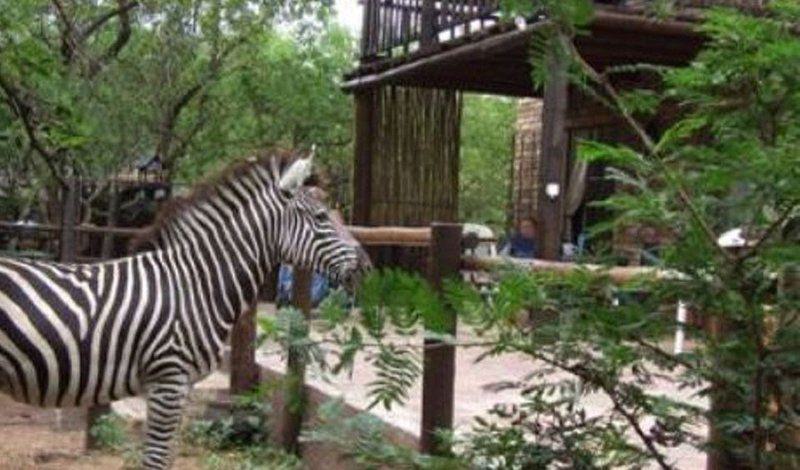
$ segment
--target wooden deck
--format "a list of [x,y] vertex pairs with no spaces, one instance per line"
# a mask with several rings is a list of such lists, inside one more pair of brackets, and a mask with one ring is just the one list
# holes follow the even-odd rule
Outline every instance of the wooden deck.
[[[344,89],[352,91],[385,84],[430,87],[515,96],[537,96],[541,93],[531,86],[529,55],[531,38],[542,25],[544,16],[515,20],[500,17],[498,0],[365,0],[360,65],[345,77]],[[589,62],[600,69],[608,66],[643,62],[667,65],[682,65],[692,59],[703,44],[703,36],[695,30],[703,14],[702,9],[713,5],[728,5],[753,10],[762,8],[762,0],[684,0],[679,2],[680,8],[668,19],[656,19],[643,1],[629,0],[625,1],[597,1],[596,16],[585,33],[576,38],[575,44]]]

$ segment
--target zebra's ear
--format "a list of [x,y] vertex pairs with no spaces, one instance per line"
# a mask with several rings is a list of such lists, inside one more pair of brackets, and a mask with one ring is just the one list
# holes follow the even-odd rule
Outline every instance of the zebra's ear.
[[312,148],[312,152],[308,157],[296,160],[285,170],[280,179],[279,186],[281,190],[293,193],[297,191],[302,186],[305,181],[312,173],[314,151]]

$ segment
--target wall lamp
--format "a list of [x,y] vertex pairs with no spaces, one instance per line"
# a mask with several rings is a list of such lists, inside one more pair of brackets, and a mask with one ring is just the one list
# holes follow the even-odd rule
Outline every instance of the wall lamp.
[[554,201],[560,194],[560,185],[557,183],[547,183],[545,189],[545,193],[550,200],[550,201]]

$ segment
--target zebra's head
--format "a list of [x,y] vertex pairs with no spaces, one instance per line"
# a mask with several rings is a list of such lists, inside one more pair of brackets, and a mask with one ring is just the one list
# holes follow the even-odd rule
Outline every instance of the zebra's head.
[[346,228],[340,216],[326,205],[323,191],[318,188],[304,186],[304,182],[311,174],[313,152],[309,157],[297,160],[281,173],[280,190],[287,198],[282,215],[278,244],[282,261],[297,266],[311,268],[328,276],[332,281],[352,290],[364,274],[371,266],[368,256]]

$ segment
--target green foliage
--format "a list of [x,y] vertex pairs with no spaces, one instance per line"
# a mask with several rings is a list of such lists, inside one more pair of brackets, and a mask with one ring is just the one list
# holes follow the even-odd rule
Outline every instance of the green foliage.
[[501,11],[507,16],[517,16],[530,17],[541,14],[561,28],[572,30],[588,25],[594,15],[594,6],[592,0],[572,0],[568,1],[558,0],[540,0],[533,2],[525,0],[501,0]]
[[128,438],[127,426],[123,418],[113,413],[108,413],[99,417],[89,431],[90,435],[94,438],[99,448],[109,451],[121,451],[125,449]]
[[[159,156],[171,177],[191,181],[213,168],[271,146],[304,147],[316,143],[333,188],[348,186],[351,107],[347,97],[338,90],[338,79],[354,58],[355,40],[330,21],[330,2],[317,0],[245,2],[238,0],[140,1],[125,14],[111,14],[118,9],[117,1],[66,2],[60,11],[52,1],[26,0],[5,3],[0,13],[0,162],[8,176],[0,184],[8,194],[18,194],[18,188],[34,190],[72,173],[103,180],[145,157]],[[347,203],[347,191],[333,194],[339,202]],[[12,201],[14,211],[25,203]]]
[[381,403],[388,411],[394,404],[403,402],[408,399],[408,391],[416,381],[422,369],[418,359],[411,351],[390,345],[381,345],[372,362],[373,366],[377,369],[377,379],[369,383],[370,390],[369,394],[372,400],[368,407],[369,409]]
[[233,450],[209,453],[204,457],[203,468],[207,470],[300,470],[304,467],[297,457],[283,452],[272,447],[261,445],[263,446],[254,446]]
[[235,397],[230,416],[215,420],[196,420],[186,426],[183,437],[184,442],[193,448],[201,450],[204,455],[204,468],[216,470],[297,469],[303,468],[296,456],[287,454],[267,443],[270,426],[271,409],[264,396],[272,389],[273,384],[265,383],[250,393]]
[[[752,17],[732,10],[713,10],[703,28],[710,38],[705,49],[690,66],[670,70],[643,66],[620,67],[600,74],[579,58],[568,44],[583,24],[582,2],[538,3],[553,21],[538,44],[558,44],[574,83],[619,113],[641,142],[636,148],[587,142],[579,148],[581,158],[606,164],[620,191],[601,203],[615,214],[610,228],[637,225],[652,226],[665,235],[660,261],[663,276],[647,276],[624,283],[615,282],[601,270],[582,269],[559,274],[501,272],[497,287],[488,300],[469,287],[450,282],[444,300],[425,293],[426,283],[398,273],[377,273],[367,280],[357,300],[363,314],[332,309],[322,330],[341,350],[342,371],[364,349],[383,380],[371,392],[391,404],[404,399],[403,391],[420,370],[404,359],[412,354],[408,338],[435,315],[447,322],[445,305],[458,311],[461,326],[473,329],[481,338],[459,346],[483,348],[480,359],[512,353],[537,365],[534,373],[495,385],[494,390],[517,390],[520,399],[513,405],[498,405],[455,443],[456,460],[474,468],[676,468],[668,456],[677,446],[691,446],[752,468],[790,468],[797,465],[796,416],[800,371],[798,330],[800,238],[796,230],[800,214],[800,119],[800,41],[790,25],[800,22],[790,2],[775,2],[773,16]],[[679,325],[673,320],[677,302],[683,301],[706,322],[724,326],[719,330],[682,326],[693,341],[690,350],[675,355],[668,346]],[[664,86],[657,91],[616,90],[609,75],[634,72],[660,76]],[[662,132],[652,136],[638,120],[665,106],[679,106],[678,119]],[[734,251],[719,248],[717,235],[738,225],[751,245]],[[380,443],[371,442],[349,455],[395,455]],[[364,438],[341,438],[329,430],[315,436],[344,444]],[[403,456],[398,464],[425,469],[424,458]],[[718,432],[711,441],[700,426],[710,421]],[[504,2],[512,15],[531,2]],[[519,311],[528,311],[538,325],[518,321]],[[664,16],[673,9],[662,1],[657,8]],[[702,400],[712,400],[717,406],[705,410]],[[597,400],[607,405],[598,413]]]
[[459,203],[460,219],[467,222],[484,224],[496,229],[505,228],[507,221],[507,209],[512,161],[513,157],[514,122],[516,115],[515,101],[487,96],[465,95],[462,119],[459,188]]
[[206,449],[219,450],[227,450],[262,445],[266,442],[269,432],[269,419],[271,408],[265,399],[263,391],[259,389],[250,394],[235,397],[231,415],[219,420],[200,420],[194,421],[186,428],[185,439],[189,444]]
[[420,456],[412,450],[393,445],[388,441],[386,425],[378,418],[368,413],[361,413],[351,416],[346,416],[344,405],[341,401],[329,401],[320,406],[313,426],[305,431],[301,437],[302,441],[321,443],[335,447],[339,452],[342,458],[349,459],[359,468],[368,469],[390,468],[399,469],[410,469],[419,468]]

